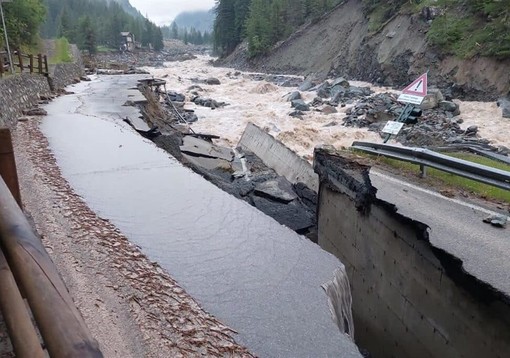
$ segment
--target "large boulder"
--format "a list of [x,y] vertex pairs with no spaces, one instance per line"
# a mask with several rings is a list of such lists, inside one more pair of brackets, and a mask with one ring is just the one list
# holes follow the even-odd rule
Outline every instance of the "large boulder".
[[299,99],[295,100],[294,99],[291,103],[292,107],[299,111],[309,111],[310,109],[309,105],[306,104],[303,100]]
[[499,99],[497,103],[498,107],[500,107],[502,110],[502,116],[505,118],[510,118],[510,97],[507,96],[507,97]]
[[207,83],[205,84],[212,85],[220,85],[221,83],[219,79],[212,77],[208,77],[210,78],[207,78],[205,82]]
[[454,116],[461,114],[460,113],[459,105],[457,103],[450,101],[440,101],[438,105],[440,109],[441,109],[447,112],[451,112]]
[[426,110],[430,109],[437,108],[440,102],[444,100],[444,96],[443,95],[439,89],[429,89],[427,95],[424,99],[421,105],[421,109]]
[[301,93],[298,91],[294,91],[287,95],[286,100],[290,102],[292,101],[301,99]]

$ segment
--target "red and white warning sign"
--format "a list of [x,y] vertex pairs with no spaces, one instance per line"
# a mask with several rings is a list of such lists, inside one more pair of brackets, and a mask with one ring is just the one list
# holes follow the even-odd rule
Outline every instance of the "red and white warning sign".
[[401,95],[399,96],[398,101],[417,105],[421,104],[423,100],[427,95],[428,84],[428,80],[427,73],[425,73],[418,78],[403,90]]

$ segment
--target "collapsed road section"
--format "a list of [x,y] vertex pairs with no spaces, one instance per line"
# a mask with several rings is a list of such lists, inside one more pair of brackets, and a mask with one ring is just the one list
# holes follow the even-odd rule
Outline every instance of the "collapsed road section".
[[327,147],[315,149],[315,169],[320,178],[318,213],[319,245],[333,253],[345,263],[352,289],[357,343],[382,357],[508,357],[510,350],[510,304],[507,254],[510,248],[508,231],[492,227],[481,222],[487,213],[482,209],[435,195],[379,173],[369,172],[370,167],[349,155]]
[[238,332],[238,341],[246,345],[255,355],[304,357],[322,356],[360,357],[359,351],[350,338],[339,330],[331,317],[328,297],[321,286],[334,278],[335,273],[342,272],[343,266],[338,259],[291,230],[281,225],[246,203],[220,190],[181,164],[167,153],[140,136],[126,123],[122,105],[126,100],[126,88],[135,86],[138,76],[103,76],[90,82],[73,87],[74,94],[59,98],[44,108],[49,112],[41,126],[65,178],[94,211],[117,226],[130,240],[140,246],[150,259],[158,262],[206,309]]

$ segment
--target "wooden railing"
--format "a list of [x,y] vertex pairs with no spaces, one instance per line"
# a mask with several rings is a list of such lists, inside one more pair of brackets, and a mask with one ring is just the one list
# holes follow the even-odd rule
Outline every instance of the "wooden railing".
[[[17,50],[12,53],[12,58],[14,71],[20,73],[27,72],[32,73],[36,73],[46,75],[49,73],[48,60],[46,55],[39,54],[35,55],[31,54],[23,54],[21,51]],[[0,77],[7,73],[10,73],[10,66],[8,54],[4,51],[0,51]]]

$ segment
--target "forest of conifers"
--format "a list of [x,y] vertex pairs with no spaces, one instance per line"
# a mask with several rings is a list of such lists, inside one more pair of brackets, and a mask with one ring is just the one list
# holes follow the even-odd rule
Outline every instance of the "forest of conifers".
[[[41,35],[43,38],[66,37],[70,42],[78,44],[80,48],[94,52],[97,44],[116,49],[120,47],[120,31],[128,31],[134,33],[136,40],[145,45],[151,44],[157,50],[163,48],[163,40],[160,28],[140,14],[133,11],[127,12],[121,5],[114,1],[92,0],[18,0],[2,4],[5,12],[6,23],[9,39],[13,47],[17,47],[34,44]],[[1,40],[0,47],[3,46]]]

